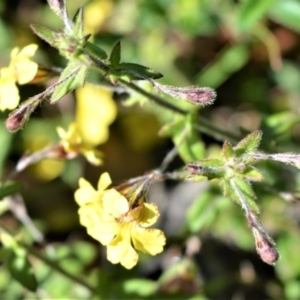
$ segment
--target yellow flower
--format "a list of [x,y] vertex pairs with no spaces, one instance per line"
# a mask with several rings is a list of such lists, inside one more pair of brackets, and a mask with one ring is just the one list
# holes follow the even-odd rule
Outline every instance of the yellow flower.
[[38,65],[29,59],[36,53],[38,46],[34,44],[30,44],[21,50],[18,48],[14,48],[11,53],[11,61],[8,67],[1,68],[0,73],[0,110],[3,111],[6,109],[10,109],[11,110],[17,107],[19,103],[19,93],[16,84],[17,83],[21,85],[30,82],[34,78],[36,74],[38,69]]
[[82,179],[80,181],[80,187],[75,194],[75,198],[80,207],[79,209],[80,221],[83,226],[87,227],[87,233],[107,247],[107,259],[114,264],[119,263],[129,270],[135,266],[138,260],[138,255],[136,250],[138,250],[151,255],[155,255],[163,251],[163,247],[165,244],[165,235],[160,229],[148,228],[156,222],[159,216],[158,207],[153,204],[143,203],[133,208],[130,207],[128,200],[115,189],[104,190],[108,185],[99,182],[105,182],[103,178],[104,174],[99,178],[98,191],[94,190],[89,183]]
[[61,139],[61,145],[63,146],[64,150],[67,154],[68,158],[73,158],[80,154],[83,154],[89,162],[95,165],[99,165],[102,163],[101,156],[101,152],[88,144],[84,140],[82,136],[79,131],[76,123],[71,123],[69,126],[68,131],[65,131],[63,128],[59,127],[57,129],[58,134]]

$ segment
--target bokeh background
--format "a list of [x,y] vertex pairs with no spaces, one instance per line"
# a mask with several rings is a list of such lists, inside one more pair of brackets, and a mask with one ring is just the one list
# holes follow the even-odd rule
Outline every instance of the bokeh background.
[[[260,218],[267,231],[276,241],[281,257],[275,267],[264,264],[255,252],[255,245],[242,211],[235,203],[224,197],[216,185],[205,182],[182,182],[170,181],[154,184],[150,189],[149,201],[159,204],[161,215],[158,226],[166,232],[168,242],[164,253],[156,257],[141,256],[138,266],[130,271],[108,263],[105,258],[105,250],[85,232],[79,223],[74,193],[78,186],[78,178],[82,176],[96,185],[99,175],[108,170],[115,183],[141,175],[158,167],[173,145],[172,139],[159,134],[161,127],[171,121],[174,114],[137,95],[108,91],[100,96],[114,99],[119,113],[110,128],[109,139],[98,148],[104,153],[104,165],[97,167],[88,164],[83,157],[64,162],[46,161],[33,165],[14,178],[23,184],[22,195],[27,210],[35,225],[45,236],[44,248],[55,252],[55,258],[63,268],[74,274],[82,274],[101,291],[96,299],[235,299],[300,299],[300,204],[297,197],[300,181],[299,173],[290,167],[273,163],[259,164],[265,176],[264,182],[254,185],[261,211]],[[252,1],[216,0],[104,0],[87,1],[76,0],[67,2],[71,17],[80,5],[85,4],[85,28],[87,33],[93,33],[93,41],[109,52],[115,43],[122,40],[122,61],[139,63],[160,71],[164,76],[159,82],[176,86],[208,86],[216,89],[218,96],[214,104],[201,110],[199,114],[201,118],[216,127],[242,138],[250,131],[260,128],[263,132],[262,149],[273,152],[299,152],[300,132],[299,114],[300,92],[300,0],[274,0]],[[64,67],[67,63],[56,51],[32,33],[29,26],[32,22],[53,28],[61,28],[61,21],[50,10],[45,1],[31,0],[2,0],[0,4],[0,67],[8,65],[11,48],[37,42],[39,49],[34,60],[44,65]],[[0,170],[2,178],[7,175],[26,151],[34,152],[57,141],[56,126],[65,126],[74,119],[79,93],[75,91],[54,105],[44,102],[33,115],[23,130],[14,134],[6,132],[4,125],[0,127]],[[31,259],[39,284],[38,293],[29,292],[10,276],[3,263],[0,268],[0,293],[3,298],[35,299],[92,298],[88,290],[36,259]],[[222,142],[209,134],[198,134],[206,150],[198,155],[219,155]],[[24,238],[32,241],[29,230],[16,219],[13,213],[6,212],[1,215],[2,222],[14,229],[21,228]],[[44,90],[45,85],[28,85],[19,87],[22,101]],[[174,170],[183,166],[183,161],[177,157],[168,168]],[[8,115],[7,111],[0,114],[2,125]]]

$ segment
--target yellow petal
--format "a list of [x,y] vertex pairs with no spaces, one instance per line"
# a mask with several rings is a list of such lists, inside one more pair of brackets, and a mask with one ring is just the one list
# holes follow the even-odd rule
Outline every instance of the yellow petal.
[[111,189],[104,191],[103,200],[103,206],[105,211],[109,214],[110,214],[117,219],[127,212],[128,212],[129,208],[129,205],[127,199],[114,189]]
[[110,176],[108,172],[104,172],[100,177],[98,183],[98,190],[105,190],[112,182]]
[[166,243],[166,239],[164,234],[162,230],[151,228],[142,228],[138,226],[132,228],[131,236],[132,238],[133,244],[135,248],[136,249],[148,254],[155,255],[162,252],[163,251],[163,247]]
[[154,224],[157,220],[159,216],[159,213],[158,208],[155,204],[151,203],[143,203],[142,205],[131,211],[129,213],[130,218],[135,219],[136,219],[139,225],[143,227],[148,227]]
[[29,60],[23,60],[19,62],[18,62],[15,67],[17,79],[17,81],[20,85],[25,84],[29,82],[34,78],[36,74],[38,69],[38,65],[36,63]]
[[87,181],[83,178],[80,178],[79,181],[79,189],[76,190],[74,195],[75,199],[75,200],[79,206],[85,205],[85,204],[96,201],[99,199],[99,195],[96,192],[92,185]]
[[25,57],[29,58],[33,56],[34,56],[35,53],[38,48],[38,45],[36,44],[31,44],[26,46],[22,49],[21,50],[18,55],[18,57]]
[[118,232],[120,227],[118,223],[117,224],[113,218],[109,219],[108,221],[106,217],[106,220],[100,219],[99,218],[97,224],[93,227],[88,227],[87,230],[88,234],[105,246],[109,244],[114,238]]
[[79,216],[80,224],[88,228],[93,227],[97,225],[101,219],[102,214],[103,212],[103,208],[100,201],[99,203],[88,204],[90,205],[85,205],[79,208],[78,212]]
[[0,80],[0,110],[3,111],[7,109],[11,110],[16,108],[18,106],[19,102],[19,92],[17,87],[14,82],[15,81],[7,80],[9,81]]
[[14,47],[11,52],[10,55],[11,61],[12,61],[16,58],[18,54],[20,49],[18,48],[20,47]]
[[87,149],[84,147],[83,146],[80,150],[80,152],[84,155],[88,162],[90,162],[92,164],[97,166],[102,164],[103,163],[102,158],[102,152],[96,149]]
[[122,229],[122,234],[119,234],[107,247],[107,258],[112,264],[121,263],[126,269],[130,269],[136,265],[138,260],[138,255],[131,245],[130,238],[130,234],[128,231],[129,227]]

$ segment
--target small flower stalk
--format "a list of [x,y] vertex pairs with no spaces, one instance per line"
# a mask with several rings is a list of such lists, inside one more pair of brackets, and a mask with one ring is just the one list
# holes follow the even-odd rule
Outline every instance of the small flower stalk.
[[155,224],[159,216],[159,211],[155,204],[146,202],[145,197],[150,177],[146,176],[144,180],[140,178],[134,183],[117,187],[108,188],[111,183],[109,173],[105,173],[100,176],[97,191],[82,177],[79,181],[79,188],[75,193],[75,200],[80,207],[78,212],[80,217],[80,223],[87,228],[88,234],[105,246],[107,246],[107,258],[111,263],[115,264],[119,263],[127,269],[133,268],[138,263],[138,255],[137,250],[151,255],[155,255],[162,252],[166,241],[165,235],[161,230],[149,227]]

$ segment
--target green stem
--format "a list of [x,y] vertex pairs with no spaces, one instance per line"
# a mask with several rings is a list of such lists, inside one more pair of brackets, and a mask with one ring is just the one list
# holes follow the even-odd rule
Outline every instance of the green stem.
[[[62,268],[54,261],[45,256],[31,246],[21,241],[17,240],[18,245],[22,247],[23,249],[27,251],[27,253],[37,258],[53,269],[55,271],[61,274],[72,281],[73,281],[83,286],[88,289],[91,293],[95,294],[97,293],[97,289],[81,278],[74,275]],[[0,224],[1,230],[2,230],[12,238],[15,239],[14,235],[11,233],[9,229],[7,229],[5,225],[1,222]]]
[[118,81],[122,83],[123,85],[136,92],[152,100],[156,103],[163,107],[167,108],[173,111],[182,115],[184,115],[188,114],[188,111],[182,109],[166,101],[158,96],[155,95],[148,92],[135,84],[131,82],[126,81],[122,79],[118,79]]

